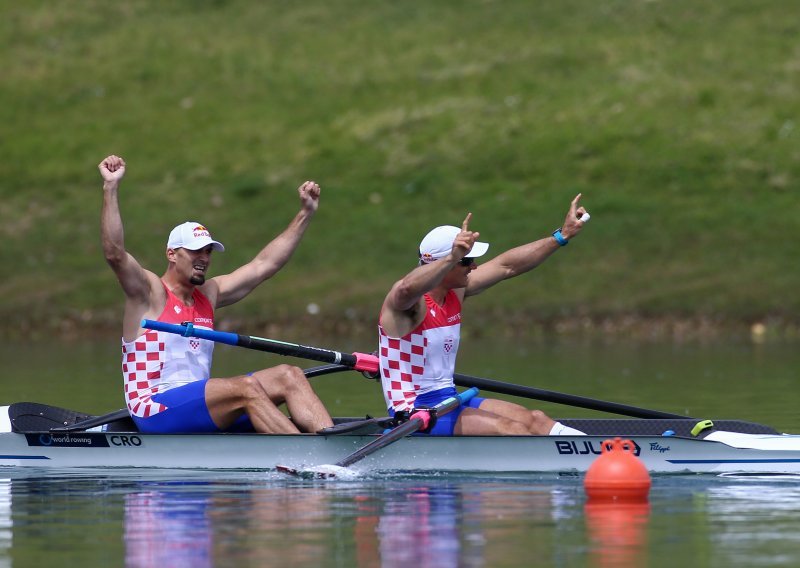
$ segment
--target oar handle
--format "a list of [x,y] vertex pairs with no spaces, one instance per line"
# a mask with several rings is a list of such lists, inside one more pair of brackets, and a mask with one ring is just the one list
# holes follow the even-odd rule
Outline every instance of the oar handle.
[[373,373],[378,371],[378,360],[376,356],[360,353],[347,353],[264,338],[214,330],[195,326],[191,323],[173,324],[153,320],[145,319],[140,323],[142,328],[176,334],[188,337],[195,337],[221,343],[288,356],[344,365],[359,371],[364,371]]
[[414,411],[409,418],[409,421],[414,420],[422,420],[422,425],[418,430],[426,430],[431,420],[432,414],[441,415],[445,414],[465,404],[480,392],[476,386],[460,393],[454,397],[449,397],[435,406],[431,409],[419,409]]
[[172,324],[154,320],[143,319],[140,324],[142,328],[165,332],[184,336],[185,337],[195,337],[212,341],[236,346],[241,344],[239,340],[241,336],[235,333],[227,332],[222,332],[200,327],[195,327],[192,323],[176,324]]

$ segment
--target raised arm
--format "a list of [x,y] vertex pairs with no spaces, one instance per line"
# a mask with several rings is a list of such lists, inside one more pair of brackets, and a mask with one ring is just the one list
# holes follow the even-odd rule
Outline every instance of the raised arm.
[[[470,273],[465,295],[469,296],[478,294],[501,281],[520,275],[533,269],[542,263],[562,246],[553,235],[513,248],[478,266],[474,271]],[[586,212],[585,207],[578,205],[582,194],[578,194],[572,201],[562,227],[560,228],[562,239],[568,241],[580,233],[585,223],[581,218]]]
[[306,181],[297,189],[301,202],[301,209],[290,223],[287,228],[265,246],[254,259],[229,274],[215,277],[210,280],[209,284],[216,287],[216,308],[232,304],[242,299],[260,284],[274,275],[288,262],[296,249],[318,208],[321,191],[319,185],[312,181]]
[[120,157],[112,155],[104,159],[98,166],[103,182],[103,190],[104,196],[101,217],[101,238],[105,259],[115,273],[126,297],[125,312],[123,323],[123,336],[128,340],[135,338],[140,328],[138,324],[142,317],[152,308],[153,298],[152,290],[157,278],[154,274],[142,268],[136,259],[125,250],[123,225],[119,208],[118,189],[126,170],[125,161]]
[[470,231],[468,227],[471,216],[470,212],[462,223],[461,230],[455,238],[451,252],[441,259],[417,267],[393,285],[386,297],[381,310],[380,323],[389,336],[400,337],[414,329],[424,318],[425,303],[422,296],[440,286],[453,267],[470,251],[479,236],[478,232]]

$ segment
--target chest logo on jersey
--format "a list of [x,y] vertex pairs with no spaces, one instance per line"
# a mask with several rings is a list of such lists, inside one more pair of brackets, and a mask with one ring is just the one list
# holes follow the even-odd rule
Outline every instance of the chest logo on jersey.
[[180,306],[175,305],[173,308],[176,314],[180,314],[181,312],[182,311]]
[[452,337],[447,337],[444,341],[443,345],[445,352],[450,353],[452,350],[454,346],[454,338]]
[[431,307],[430,312],[431,315],[434,319],[436,316],[436,310],[432,308]]
[[195,351],[199,349],[200,345],[200,341],[196,339],[190,339],[189,344],[192,350]]

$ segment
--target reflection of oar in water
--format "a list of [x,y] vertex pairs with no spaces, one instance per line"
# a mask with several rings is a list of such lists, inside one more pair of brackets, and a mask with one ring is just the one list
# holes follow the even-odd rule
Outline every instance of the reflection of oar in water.
[[[370,373],[377,373],[379,369],[378,358],[374,355],[362,353],[342,353],[337,351],[228,332],[223,332],[195,327],[190,323],[179,325],[147,320],[143,320],[141,324],[143,328],[154,329],[186,336],[197,337],[227,344],[257,350],[347,366],[355,370]],[[686,416],[558,392],[456,373],[454,377],[456,385],[467,387],[477,387],[481,390],[616,414],[644,419],[677,418],[686,419]]]
[[377,438],[334,464],[317,466],[301,470],[281,465],[277,466],[278,471],[292,475],[311,478],[324,478],[349,476],[353,473],[345,468],[357,462],[395,442],[418,431],[423,431],[432,426],[438,416],[443,415],[454,410],[474,397],[479,392],[477,388],[471,388],[455,396],[447,399],[429,409],[424,408],[416,409],[412,412],[408,420],[381,435]]

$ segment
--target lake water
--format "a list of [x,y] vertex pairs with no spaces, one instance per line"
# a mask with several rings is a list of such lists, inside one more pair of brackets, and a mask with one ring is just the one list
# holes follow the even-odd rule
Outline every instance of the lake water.
[[[586,500],[580,477],[528,475],[453,475],[364,478],[354,480],[298,481],[267,472],[218,472],[102,470],[80,471],[0,470],[0,567],[40,566],[56,561],[70,565],[113,566],[362,566],[367,567],[448,566],[678,566],[800,566],[800,480],[733,479],[708,476],[656,476],[647,504],[596,506]],[[459,358],[459,372],[696,417],[735,418],[765,423],[783,431],[800,432],[797,386],[800,351],[792,344],[751,344],[745,341],[700,345],[611,344],[571,341],[535,342],[466,340]],[[61,344],[7,344],[0,349],[5,374],[0,386],[0,403],[30,400],[99,413],[122,407],[117,342]],[[384,414],[378,386],[355,372],[313,378],[314,385],[334,415]],[[230,375],[281,362],[313,366],[307,362],[228,347],[218,349],[215,364],[216,375]],[[557,417],[603,416],[597,412],[523,400]],[[370,351],[369,339],[307,342],[348,351]]]

